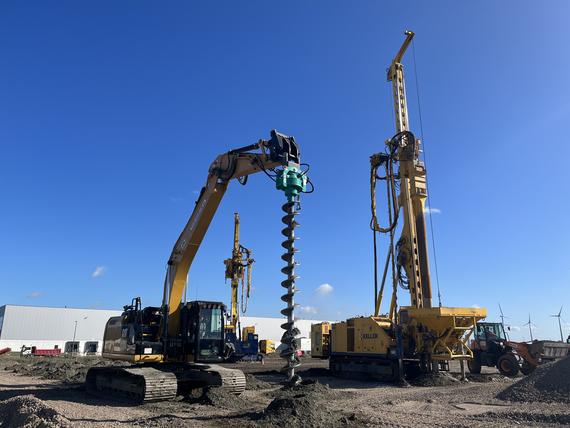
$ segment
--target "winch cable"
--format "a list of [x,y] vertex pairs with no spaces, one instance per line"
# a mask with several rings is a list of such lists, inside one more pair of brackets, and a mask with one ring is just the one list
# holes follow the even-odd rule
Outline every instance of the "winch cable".
[[[429,181],[426,173],[425,179],[426,181],[426,190],[429,210],[428,208],[432,246],[433,250],[432,250],[434,261],[439,307],[442,307],[441,295],[438,271],[437,256],[433,223],[432,214],[431,193],[429,189]],[[420,99],[420,95],[419,82],[417,70],[415,47],[414,41],[412,38],[412,48],[414,69],[414,73],[416,88],[416,94],[418,109],[418,114],[420,126],[420,137],[423,144],[423,160],[427,170],[426,154],[421,106]]]

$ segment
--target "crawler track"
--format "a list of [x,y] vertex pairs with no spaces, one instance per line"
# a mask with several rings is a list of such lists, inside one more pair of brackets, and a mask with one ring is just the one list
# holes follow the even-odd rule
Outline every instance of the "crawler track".
[[246,382],[244,374],[240,370],[225,368],[217,365],[199,364],[166,364],[153,366],[111,367],[94,367],[88,371],[85,384],[86,390],[90,393],[109,398],[125,399],[139,403],[169,400],[173,399],[178,395],[185,395],[193,390],[214,387],[223,389],[230,393],[238,395],[245,391]]

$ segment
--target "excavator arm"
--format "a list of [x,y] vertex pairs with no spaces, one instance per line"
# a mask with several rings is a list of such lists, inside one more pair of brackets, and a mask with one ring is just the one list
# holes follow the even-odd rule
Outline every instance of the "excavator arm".
[[210,166],[206,183],[201,192],[191,215],[174,246],[168,263],[164,286],[163,301],[163,307],[167,315],[163,329],[163,333],[170,337],[176,336],[180,330],[180,305],[187,282],[187,278],[190,267],[229,184],[232,179],[237,179],[244,183],[248,176],[257,172],[271,170],[278,167],[299,167],[300,160],[298,147],[293,137],[289,137],[272,130],[270,140],[261,140],[254,144],[233,150],[218,156]]

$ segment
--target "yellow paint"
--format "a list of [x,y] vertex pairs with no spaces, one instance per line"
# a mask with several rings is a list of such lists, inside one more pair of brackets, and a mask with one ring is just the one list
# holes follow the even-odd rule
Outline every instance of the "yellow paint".
[[162,362],[164,359],[163,355],[159,354],[137,355],[131,354],[125,354],[105,353],[105,351],[102,355],[103,358],[114,360],[126,361],[134,363],[145,362]]

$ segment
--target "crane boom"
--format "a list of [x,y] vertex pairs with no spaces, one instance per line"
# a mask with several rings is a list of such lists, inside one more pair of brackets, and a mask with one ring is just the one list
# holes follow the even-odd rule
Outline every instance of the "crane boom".
[[236,179],[242,180],[251,174],[272,169],[280,166],[289,167],[299,167],[299,152],[298,147],[293,137],[289,137],[272,130],[271,139],[267,141],[261,140],[254,144],[231,151],[218,156],[210,166],[206,183],[202,190],[191,215],[175,244],[168,262],[164,285],[163,306],[167,306],[167,314],[166,325],[163,329],[169,337],[174,336],[179,332],[180,320],[180,305],[187,282],[188,272],[210,224],[231,180]]

